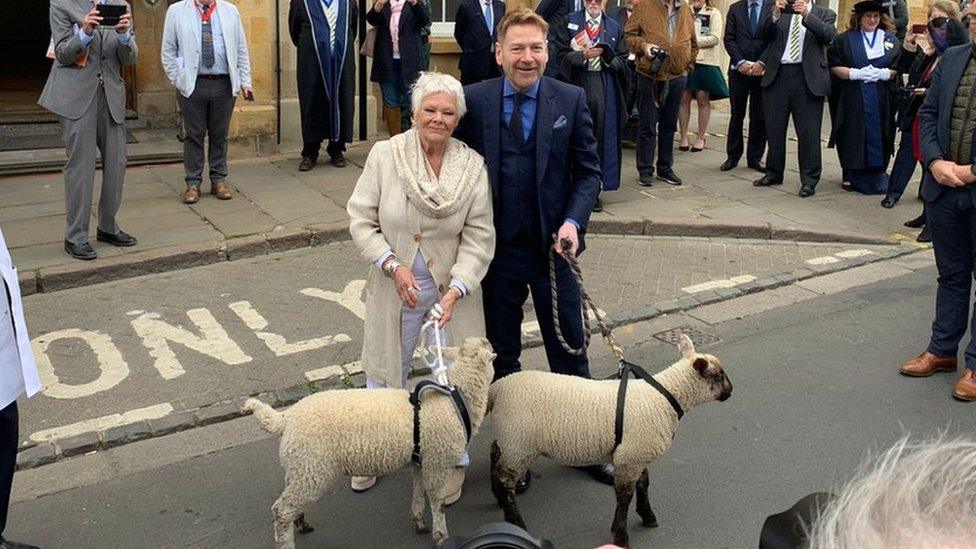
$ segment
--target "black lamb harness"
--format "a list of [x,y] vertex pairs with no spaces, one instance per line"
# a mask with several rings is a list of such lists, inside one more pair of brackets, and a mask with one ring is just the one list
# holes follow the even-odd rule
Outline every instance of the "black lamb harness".
[[412,460],[415,465],[421,465],[420,438],[420,407],[422,392],[427,391],[433,391],[450,396],[465,430],[466,444],[470,443],[472,433],[471,420],[463,397],[456,388],[444,386],[429,380],[423,380],[417,384],[414,390],[410,393],[409,401],[413,407],[413,447]]
[[620,358],[620,382],[618,387],[614,431],[614,443],[613,450],[615,451],[622,441],[623,431],[624,410],[628,381],[631,373],[647,382],[665,397],[674,410],[679,421],[684,415],[682,407],[673,394],[639,366]]

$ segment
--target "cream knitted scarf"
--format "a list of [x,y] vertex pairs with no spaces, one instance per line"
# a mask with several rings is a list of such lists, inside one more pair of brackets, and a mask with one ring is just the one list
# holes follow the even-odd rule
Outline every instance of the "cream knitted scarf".
[[418,131],[414,128],[390,138],[395,168],[406,196],[421,212],[433,218],[443,218],[454,214],[464,205],[476,183],[483,167],[483,158],[457,139],[450,138],[445,152],[439,177],[435,178],[431,176],[426,156],[422,149]]

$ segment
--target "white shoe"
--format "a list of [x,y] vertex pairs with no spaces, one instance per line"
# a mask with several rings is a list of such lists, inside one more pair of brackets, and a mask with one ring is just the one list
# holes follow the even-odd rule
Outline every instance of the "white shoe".
[[364,492],[370,489],[376,484],[377,478],[376,476],[352,476],[351,481],[351,487],[354,492]]
[[449,475],[444,485],[444,490],[445,498],[444,505],[449,506],[458,501],[461,497],[463,484],[465,476],[465,469],[462,467],[455,467]]

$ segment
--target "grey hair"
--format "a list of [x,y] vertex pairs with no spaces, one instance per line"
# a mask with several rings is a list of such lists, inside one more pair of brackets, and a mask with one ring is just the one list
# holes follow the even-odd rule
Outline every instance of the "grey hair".
[[875,459],[868,460],[835,500],[828,505],[809,531],[810,549],[924,549],[972,547],[976,523],[976,440],[969,438],[947,439],[941,436],[928,441],[914,442],[905,437]]
[[463,117],[466,112],[466,105],[462,84],[451,75],[430,71],[423,71],[419,76],[411,88],[411,112],[414,113],[418,110],[423,99],[434,93],[447,93],[455,98],[458,118]]

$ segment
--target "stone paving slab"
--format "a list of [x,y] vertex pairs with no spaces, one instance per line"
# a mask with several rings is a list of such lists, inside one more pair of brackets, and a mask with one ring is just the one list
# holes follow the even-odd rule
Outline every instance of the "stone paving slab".
[[[46,390],[23,405],[23,441],[40,444],[94,430],[100,433],[100,448],[138,438],[237,416],[241,397],[262,393],[279,405],[299,398],[314,380],[316,388],[362,384],[363,376],[357,362],[362,348],[363,278],[368,268],[350,242],[337,242],[317,247],[129,279],[26,297],[25,308]],[[614,327],[788,284],[821,273],[839,271],[866,260],[877,261],[915,250],[905,246],[859,246],[749,240],[634,236],[612,237],[594,235],[581,261],[588,290]],[[22,459],[36,465],[81,449],[58,444],[53,453],[37,450]],[[527,345],[539,345],[534,311],[528,306],[523,331]],[[305,375],[328,367],[332,374],[313,379]],[[171,414],[182,414],[182,423],[162,422]],[[817,272],[806,267],[827,257],[837,261],[817,265]],[[193,261],[193,250],[187,250],[187,262]]]

